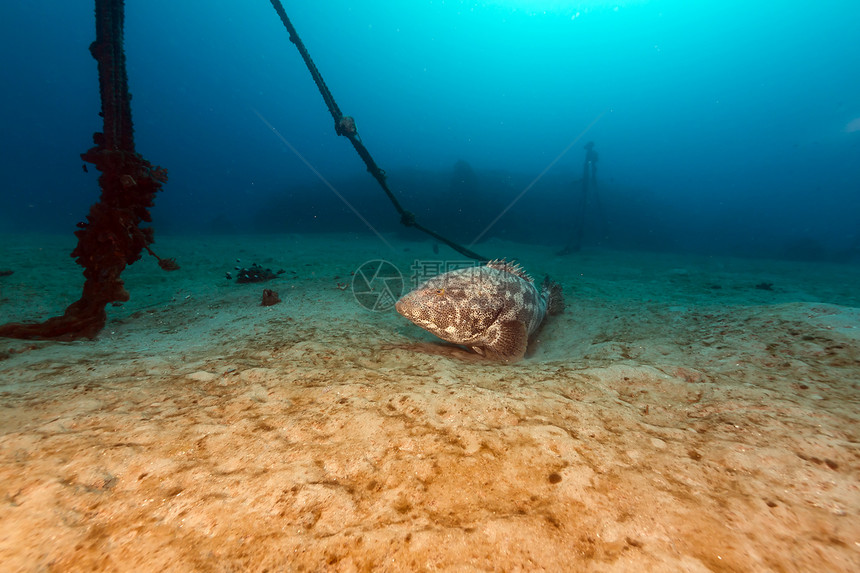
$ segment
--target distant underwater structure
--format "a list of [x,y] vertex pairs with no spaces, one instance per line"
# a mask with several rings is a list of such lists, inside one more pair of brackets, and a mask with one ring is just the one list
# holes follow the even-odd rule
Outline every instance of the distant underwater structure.
[[581,182],[581,187],[577,210],[574,216],[572,233],[566,245],[558,254],[564,255],[579,251],[582,246],[584,233],[587,221],[587,213],[589,204],[593,202],[596,208],[599,222],[601,226],[601,230],[605,235],[607,231],[607,220],[603,206],[597,193],[596,170],[596,165],[598,161],[598,154],[594,149],[595,143],[590,141],[583,147],[586,151]]

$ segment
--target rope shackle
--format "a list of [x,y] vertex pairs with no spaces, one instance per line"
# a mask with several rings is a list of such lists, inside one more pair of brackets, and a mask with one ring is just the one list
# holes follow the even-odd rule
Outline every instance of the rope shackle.
[[339,120],[336,123],[336,134],[348,137],[353,137],[357,136],[357,128],[354,119],[350,116],[341,116]]

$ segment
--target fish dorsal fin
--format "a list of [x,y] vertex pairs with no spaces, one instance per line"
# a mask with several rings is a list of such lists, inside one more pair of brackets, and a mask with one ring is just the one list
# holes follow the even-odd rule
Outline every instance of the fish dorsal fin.
[[486,267],[491,268],[510,273],[532,283],[534,282],[531,276],[528,275],[521,266],[514,261],[507,261],[504,259],[495,259],[486,263]]

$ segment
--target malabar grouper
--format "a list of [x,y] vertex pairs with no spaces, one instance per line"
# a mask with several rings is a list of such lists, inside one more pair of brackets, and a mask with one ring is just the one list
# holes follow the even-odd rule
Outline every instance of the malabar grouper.
[[564,306],[561,287],[546,277],[540,289],[534,283],[533,279],[517,264],[503,260],[493,260],[481,266],[453,270],[433,277],[399,299],[396,304],[396,311],[418,326],[449,342],[466,346],[486,357],[505,362],[514,362],[523,358],[530,340],[543,324],[547,316],[562,313]]

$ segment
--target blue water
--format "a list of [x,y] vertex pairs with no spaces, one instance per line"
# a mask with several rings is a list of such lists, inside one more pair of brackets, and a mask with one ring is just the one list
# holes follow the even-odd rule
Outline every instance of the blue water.
[[[661,1],[577,2],[470,2],[415,0],[408,2],[285,2],[285,7],[344,113],[355,117],[361,137],[406,206],[425,222],[468,244],[519,195],[519,201],[488,229],[484,237],[563,245],[576,217],[586,142],[593,141],[600,156],[584,240],[586,247],[639,248],[857,261],[860,244],[860,45],[856,39],[860,2],[715,2]],[[399,230],[398,217],[345,138],[338,137],[318,91],[269,1],[130,1],[126,8],[126,52],[138,151],[153,163],[168,168],[170,180],[156,202],[153,223],[158,233],[369,230],[321,180],[329,182],[382,233]],[[71,232],[98,196],[97,171],[84,172],[80,158],[100,126],[96,65],[87,49],[95,34],[92,2],[5,0],[0,7],[0,121],[3,137],[0,232]],[[451,177],[458,161],[466,162],[474,176],[467,189],[456,189]],[[295,152],[270,130],[256,113],[274,126]]]

